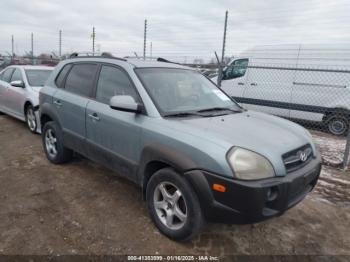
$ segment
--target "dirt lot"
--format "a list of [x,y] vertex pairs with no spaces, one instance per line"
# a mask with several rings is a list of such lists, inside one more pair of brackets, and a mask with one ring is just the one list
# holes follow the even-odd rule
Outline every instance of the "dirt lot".
[[[23,123],[5,116],[0,117],[0,254],[201,254],[215,255],[242,254],[307,254],[350,255],[350,172],[339,171],[325,166],[316,189],[301,203],[282,216],[259,224],[242,226],[233,225],[209,224],[199,237],[188,243],[177,243],[169,240],[160,234],[149,219],[145,204],[141,198],[140,190],[128,181],[114,176],[113,173],[85,159],[78,159],[64,166],[56,166],[48,163],[42,151],[40,135],[29,134]],[[321,148],[326,154],[334,143],[315,132],[316,141],[321,143]]]

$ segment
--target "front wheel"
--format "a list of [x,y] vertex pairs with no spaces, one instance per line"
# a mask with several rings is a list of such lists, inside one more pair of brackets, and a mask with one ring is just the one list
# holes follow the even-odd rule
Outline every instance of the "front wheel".
[[26,119],[26,121],[28,129],[33,133],[36,133],[37,127],[37,120],[36,118],[34,109],[32,105],[29,105],[26,109],[26,115],[25,113]]
[[199,232],[204,221],[199,202],[197,196],[189,183],[171,168],[165,168],[156,172],[151,178],[147,186],[146,195],[150,216],[157,227],[162,233],[171,239],[182,241],[189,240]]
[[55,164],[60,164],[65,163],[71,160],[73,155],[73,151],[63,146],[63,138],[62,133],[60,128],[56,123],[51,121],[51,122],[46,123],[43,129],[42,136],[42,141],[44,150],[47,157],[49,161]]

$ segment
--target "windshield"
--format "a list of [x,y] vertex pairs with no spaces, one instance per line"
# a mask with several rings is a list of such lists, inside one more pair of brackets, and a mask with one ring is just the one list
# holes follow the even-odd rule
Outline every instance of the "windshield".
[[162,115],[169,115],[177,113],[196,112],[206,110],[210,111],[214,110],[241,111],[240,107],[213,83],[200,73],[191,70],[168,68],[140,68],[135,70],[140,79],[157,107]]
[[25,70],[28,82],[30,86],[44,86],[45,83],[52,71],[53,70],[46,70],[32,69],[29,69]]

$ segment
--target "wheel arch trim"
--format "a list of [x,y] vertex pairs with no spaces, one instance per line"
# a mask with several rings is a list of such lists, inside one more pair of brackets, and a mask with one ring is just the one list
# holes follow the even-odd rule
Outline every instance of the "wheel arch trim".
[[60,126],[59,118],[57,112],[54,111],[49,104],[42,104],[40,108],[40,122],[42,127],[43,127],[42,122],[42,120],[45,115],[49,117],[54,121]]
[[[144,194],[148,182],[151,176],[157,171],[163,168],[168,167],[172,168],[181,175],[183,175],[189,170],[197,169],[197,165],[191,158],[191,157],[182,152],[179,151],[172,147],[159,144],[153,144],[145,147],[142,152],[141,157],[140,164],[137,173],[137,177],[139,185],[141,185]],[[150,168],[151,165],[157,165],[156,167]]]

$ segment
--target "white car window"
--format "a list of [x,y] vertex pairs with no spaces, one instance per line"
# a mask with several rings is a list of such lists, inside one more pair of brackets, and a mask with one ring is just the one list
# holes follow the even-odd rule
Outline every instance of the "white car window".
[[11,82],[14,81],[23,81],[22,73],[21,73],[20,69],[17,68],[13,73],[11,78]]
[[14,69],[13,68],[9,68],[5,70],[2,74],[1,80],[6,82],[10,82],[11,77]]

